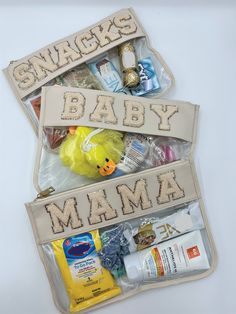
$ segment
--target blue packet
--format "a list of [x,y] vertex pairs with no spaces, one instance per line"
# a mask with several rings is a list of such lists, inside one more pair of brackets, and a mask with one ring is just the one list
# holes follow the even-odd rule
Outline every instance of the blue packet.
[[155,90],[159,90],[161,87],[159,82],[154,68],[150,57],[148,57],[138,61],[138,65],[139,71],[140,82],[139,86],[131,90],[132,95],[136,96],[140,96],[148,93]]
[[117,70],[113,64],[106,55],[104,56],[103,54],[103,56],[96,60],[96,61],[88,63],[88,66],[90,70],[96,77],[99,80],[103,87],[106,91],[117,92],[122,92],[126,93],[126,92],[123,86],[122,80]]
[[93,238],[91,234],[92,233],[85,233],[77,236],[74,236],[66,239],[63,243],[63,247],[66,258],[69,265],[73,264],[74,260],[78,260],[86,258],[88,256],[92,256],[96,258],[97,254]]

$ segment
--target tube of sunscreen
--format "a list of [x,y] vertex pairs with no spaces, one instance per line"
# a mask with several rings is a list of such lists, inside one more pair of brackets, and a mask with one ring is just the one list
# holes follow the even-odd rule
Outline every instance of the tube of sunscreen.
[[131,253],[137,251],[142,250],[152,245],[162,242],[191,231],[198,230],[204,228],[204,223],[202,218],[200,209],[198,203],[193,203],[184,208],[179,210],[175,213],[163,218],[157,218],[153,220],[139,226],[132,228],[126,228],[123,233],[125,237],[129,243],[129,250]]
[[170,277],[177,276],[183,273],[194,271],[206,270],[210,268],[208,259],[200,231],[195,231],[162,243],[144,250],[124,257],[124,263],[128,279],[131,282],[141,282],[153,280],[157,280],[162,277]]

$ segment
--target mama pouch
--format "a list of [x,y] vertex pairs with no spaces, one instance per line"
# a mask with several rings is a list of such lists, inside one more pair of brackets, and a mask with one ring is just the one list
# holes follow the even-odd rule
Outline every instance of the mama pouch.
[[[36,242],[50,282],[54,300],[61,313],[84,312],[124,299],[148,289],[159,288],[202,278],[212,273],[216,265],[216,255],[214,243],[208,223],[196,176],[194,165],[191,160],[182,160],[137,173],[108,180],[38,199],[26,205],[35,236]],[[123,245],[130,245],[126,242],[120,243],[121,236],[115,238],[115,232],[109,232],[109,244],[103,236],[102,243],[97,241],[98,230],[100,235],[108,235],[107,231],[123,224],[137,225],[137,223],[156,219],[167,219],[171,215],[177,214],[181,208],[193,205],[199,207],[202,220],[201,226],[195,225],[196,230],[158,244],[169,252],[169,243],[179,243],[182,237],[198,232],[205,255],[205,268],[198,264],[193,268],[189,268],[184,271],[170,272],[169,276],[153,276],[152,281],[133,280],[132,264],[140,268],[138,259],[139,253],[146,256],[145,250],[150,251],[152,247],[132,253],[122,249]],[[90,255],[87,233],[91,236],[100,259],[100,264],[95,256]],[[199,244],[194,242],[189,244],[186,248],[192,255],[199,251],[194,247]],[[81,258],[73,255],[80,255],[83,251],[85,255]],[[84,261],[89,265],[87,270]],[[100,281],[97,286],[95,281]],[[197,257],[192,261],[198,261]],[[156,260],[149,260],[150,263]],[[170,253],[168,258],[172,258]],[[98,268],[95,272],[94,267]],[[114,239],[111,238],[113,233]],[[91,267],[92,260],[94,263]]]

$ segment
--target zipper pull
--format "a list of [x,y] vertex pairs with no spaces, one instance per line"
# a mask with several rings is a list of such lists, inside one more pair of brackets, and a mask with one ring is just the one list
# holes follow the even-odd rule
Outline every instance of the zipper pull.
[[11,65],[19,60],[11,60],[9,64],[10,65]]
[[49,195],[55,191],[56,190],[52,187],[50,187],[42,191],[38,194],[37,195],[36,199],[40,199],[48,197]]

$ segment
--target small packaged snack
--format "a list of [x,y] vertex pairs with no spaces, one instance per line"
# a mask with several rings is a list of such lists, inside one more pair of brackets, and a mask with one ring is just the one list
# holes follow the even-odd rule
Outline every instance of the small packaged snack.
[[102,87],[98,80],[94,76],[91,72],[86,64],[82,64],[78,66],[69,71],[66,72],[55,79],[55,84],[63,86],[80,87],[82,88],[95,89],[99,90],[103,88]]
[[108,55],[103,55],[105,56],[101,56],[95,60],[88,63],[89,68],[91,71],[96,77],[101,84],[104,90],[110,91],[113,92],[119,92],[130,93],[125,89],[118,71],[113,64],[109,59]]
[[53,86],[42,89],[42,101],[43,105],[39,130],[39,141],[37,161],[35,167],[35,187],[40,192],[52,186],[57,193],[70,189],[138,172],[180,160],[189,159],[195,134],[195,129],[198,107],[189,103],[136,97],[120,93],[111,93],[103,91],[82,89],[78,88]]
[[[40,112],[42,87],[48,85],[59,85],[109,91],[130,94],[132,88],[136,87],[141,79],[141,91],[133,91],[133,93],[140,96],[145,94],[149,97],[159,97],[167,91],[171,86],[174,80],[173,76],[165,63],[159,53],[152,48],[147,35],[141,25],[132,9],[124,9],[117,12],[97,23],[83,30],[65,38],[55,42],[27,56],[18,60],[10,62],[9,66],[4,70],[16,95],[37,131]],[[143,72],[138,71],[137,59],[140,65],[147,65],[142,61],[151,57],[152,63],[148,70],[145,68],[146,75],[153,73],[148,89],[143,79]],[[160,86],[157,88],[157,81]]]
[[158,80],[157,75],[153,66],[152,61],[150,57],[149,57],[138,61],[139,74],[140,80],[139,87],[138,85],[135,89],[131,89],[131,91],[132,95],[137,96],[141,96],[154,91],[160,89],[160,85]]

